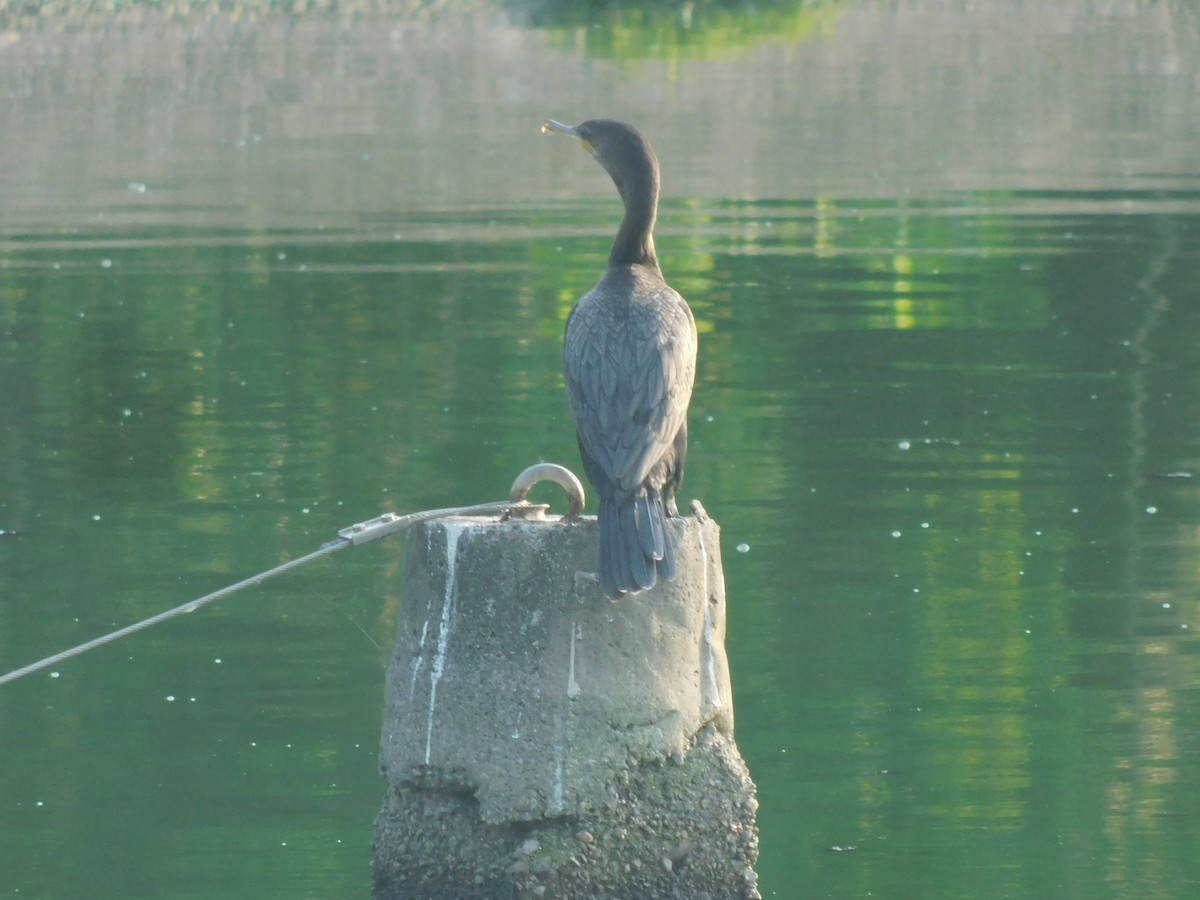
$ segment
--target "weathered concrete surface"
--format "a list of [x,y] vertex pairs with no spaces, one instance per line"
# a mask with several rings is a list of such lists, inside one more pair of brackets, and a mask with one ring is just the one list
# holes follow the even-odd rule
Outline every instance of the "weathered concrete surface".
[[433,522],[410,534],[405,596],[395,655],[388,671],[381,763],[390,788],[376,826],[376,897],[757,897],[753,867],[757,852],[754,788],[734,745],[731,694],[724,644],[725,607],[717,525],[702,515],[674,521],[680,579],[613,603],[603,596],[594,577],[597,531],[594,518],[572,525],[463,519]]
[[633,765],[609,786],[600,807],[578,815],[502,825],[484,823],[470,791],[432,790],[400,785],[390,789],[377,822],[375,862],[375,900],[529,900],[533,898],[588,900],[749,900],[760,897],[754,865],[758,849],[754,786],[731,738],[706,725],[683,758]]
[[592,578],[597,537],[594,518],[573,526],[460,519],[435,522],[411,534],[400,636],[389,671],[382,748],[382,766],[390,779],[472,788],[486,823],[514,822],[577,813],[581,804],[601,795],[612,778],[633,764],[680,754],[703,725],[711,721],[728,734],[732,727],[718,528],[691,518],[677,523],[680,572],[697,576],[611,603]]

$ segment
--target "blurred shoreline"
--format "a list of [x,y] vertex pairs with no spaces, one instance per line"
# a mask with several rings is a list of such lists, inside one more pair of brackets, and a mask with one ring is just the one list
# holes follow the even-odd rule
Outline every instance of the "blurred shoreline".
[[487,3],[412,4],[379,16],[383,3],[304,5],[305,16],[270,3],[107,4],[81,4],[34,4],[43,14],[19,17],[20,29],[0,32],[0,122],[0,234],[103,228],[105,215],[144,225],[147,196],[214,227],[282,226],[337,219],[348,211],[384,222],[414,210],[489,209],[610,195],[585,158],[537,134],[541,118],[621,117],[642,125],[666,161],[664,199],[858,198],[924,196],[941,191],[1197,191],[1200,120],[1200,36],[1196,10],[1172,3],[952,4],[926,1],[798,6],[773,38],[752,11],[711,23],[679,22],[643,45],[628,47],[620,20],[588,28]]

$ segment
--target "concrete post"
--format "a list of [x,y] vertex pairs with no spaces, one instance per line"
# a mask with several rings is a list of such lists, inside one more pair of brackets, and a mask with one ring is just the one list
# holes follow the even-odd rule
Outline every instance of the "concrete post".
[[696,516],[673,520],[680,574],[676,581],[613,603],[602,594],[594,576],[598,529],[593,517],[572,525],[473,518],[445,519],[420,526],[409,535],[405,595],[395,652],[388,671],[381,763],[389,788],[376,825],[374,864],[376,900],[485,900],[539,898],[688,898],[757,898],[755,789],[733,740],[733,709],[724,640],[725,608],[718,527],[699,510]]

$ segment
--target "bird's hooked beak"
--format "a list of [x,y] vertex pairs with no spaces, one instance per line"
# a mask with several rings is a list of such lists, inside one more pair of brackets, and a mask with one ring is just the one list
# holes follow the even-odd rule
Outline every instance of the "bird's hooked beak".
[[580,134],[578,126],[571,126],[552,120],[544,120],[541,125],[541,131],[544,133],[560,133],[577,139],[588,152],[594,154],[594,149],[589,141],[588,141]]

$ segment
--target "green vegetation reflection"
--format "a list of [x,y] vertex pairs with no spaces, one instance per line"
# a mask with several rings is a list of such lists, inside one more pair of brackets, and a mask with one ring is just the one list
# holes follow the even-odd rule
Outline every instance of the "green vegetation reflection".
[[[655,59],[675,60],[698,59],[719,59],[742,53],[765,42],[797,44],[834,30],[841,16],[842,4],[834,2],[789,2],[777,0],[761,3],[741,2],[611,2],[536,3],[530,14],[531,25],[554,32],[559,46],[574,47],[581,43],[590,57],[624,60]],[[528,4],[519,4],[522,10],[528,9]]]

